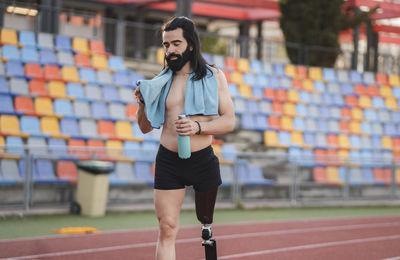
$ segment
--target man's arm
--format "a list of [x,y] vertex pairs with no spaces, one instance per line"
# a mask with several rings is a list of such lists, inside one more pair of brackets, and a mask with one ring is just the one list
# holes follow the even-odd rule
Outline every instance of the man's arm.
[[227,81],[224,74],[221,70],[213,69],[218,83],[218,87],[219,109],[218,107],[219,117],[212,120],[204,122],[200,122],[201,128],[201,134],[210,135],[215,135],[224,134],[233,131],[235,126],[235,119],[234,106],[228,90],[228,86]]
[[136,100],[139,105],[139,108],[136,114],[136,116],[139,126],[140,130],[145,134],[153,130],[150,123],[147,119],[145,112],[145,105],[143,101],[143,98],[140,92],[140,86],[137,86],[134,93]]

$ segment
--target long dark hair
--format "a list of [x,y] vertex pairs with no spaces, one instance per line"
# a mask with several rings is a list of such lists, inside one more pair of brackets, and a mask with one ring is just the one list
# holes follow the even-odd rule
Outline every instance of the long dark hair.
[[[183,37],[187,40],[188,46],[192,46],[193,50],[192,49],[191,67],[196,75],[192,78],[195,80],[199,80],[206,76],[207,72],[207,63],[201,54],[201,48],[200,39],[194,23],[191,19],[183,16],[173,18],[165,23],[162,28],[162,32],[171,31],[180,28],[183,30]],[[166,61],[164,56],[164,68]]]

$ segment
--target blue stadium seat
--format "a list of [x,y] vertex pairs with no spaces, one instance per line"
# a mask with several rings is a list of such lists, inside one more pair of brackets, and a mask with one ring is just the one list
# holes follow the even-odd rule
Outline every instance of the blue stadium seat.
[[377,114],[376,110],[372,109],[364,109],[363,114],[364,119],[368,121],[376,121],[377,119]]
[[41,137],[45,137],[48,135],[44,135],[41,131],[39,119],[38,117],[30,116],[22,116],[20,119],[20,124],[21,132],[24,133],[31,135],[29,136]]
[[6,94],[9,93],[8,82],[6,78],[4,77],[0,77],[0,94],[2,93]]
[[383,98],[381,97],[372,97],[372,106],[375,108],[380,109],[384,109],[385,107],[385,103]]
[[271,114],[272,110],[271,106],[271,102],[270,101],[262,100],[260,102],[259,108],[260,106],[260,112],[267,115]]
[[96,74],[94,70],[90,68],[80,68],[79,71],[79,77],[81,81],[88,83],[97,83]]
[[255,130],[255,119],[253,114],[249,113],[243,113],[241,116],[241,127],[242,129],[251,130]]
[[293,129],[299,131],[303,132],[302,131],[306,130],[305,123],[304,119],[303,118],[295,117],[293,119]]
[[376,84],[375,77],[375,73],[367,71],[366,70],[363,74],[363,82],[368,85],[374,85]]
[[284,64],[273,64],[273,73],[276,75],[281,76],[285,76],[285,68]]
[[372,136],[371,139],[371,143],[373,148],[376,149],[382,149],[382,147],[381,136]]
[[63,99],[55,99],[53,103],[54,109],[54,113],[58,115],[67,116],[74,116],[74,115],[71,103],[69,100]]
[[[68,180],[62,179],[58,179],[56,176],[52,162],[52,161],[44,159],[41,159],[37,160],[33,169],[33,178],[36,183],[41,183],[45,184],[49,183],[68,184]],[[26,167],[20,167],[20,169],[24,168]],[[23,160],[19,161],[23,163]]]
[[62,118],[60,121],[60,130],[63,135],[66,135],[71,137],[72,138],[77,139],[81,139],[83,138],[80,132],[77,120],[76,120],[72,118]]
[[291,136],[289,132],[284,131],[280,131],[278,134],[278,136],[279,144],[283,146],[290,146],[291,144]]
[[252,113],[256,113],[260,112],[259,110],[259,106],[258,101],[253,100],[249,100],[248,99],[246,108],[247,112]]
[[237,150],[235,146],[234,145],[226,144],[222,144],[221,147],[221,154],[223,159],[229,161],[235,161],[237,158]]
[[324,82],[317,80],[315,80],[313,85],[314,91],[323,93],[324,92],[326,91],[326,87],[324,83]]
[[330,83],[332,82],[328,83],[327,87],[327,91],[331,93],[332,94],[341,94],[341,85],[337,83]]
[[12,96],[8,95],[0,94],[0,113],[5,114],[16,114],[14,110],[14,108]]
[[310,94],[311,100],[311,104],[317,105],[321,105],[322,103],[322,95],[318,93],[314,92]]
[[258,74],[262,72],[263,70],[262,64],[260,60],[256,60],[252,59],[250,61],[250,70],[255,73]]
[[57,49],[71,52],[72,50],[71,41],[70,37],[59,35],[57,35],[55,39],[55,48]]
[[313,149],[302,149],[301,152],[301,161],[298,163],[302,166],[313,166],[315,165],[314,158],[314,154]]
[[373,175],[373,171],[372,168],[363,167],[362,170],[362,174],[363,182],[366,184],[383,184],[383,182],[376,181]]
[[123,58],[119,56],[110,56],[108,59],[108,68],[109,68],[115,71],[125,70],[126,69],[124,63]]
[[255,129],[261,131],[263,131],[268,129],[268,119],[266,115],[261,114],[257,114],[256,116],[255,114]]
[[9,159],[2,159],[0,162],[0,166],[2,173],[2,181],[4,184],[8,184],[17,183],[22,181],[22,179],[19,173],[19,168],[17,163],[18,161],[17,160]]
[[342,105],[343,107],[345,102],[344,101],[343,95],[339,94],[334,94],[333,97],[333,105],[342,107]]
[[243,82],[248,85],[252,86],[256,84],[256,80],[255,75],[248,73],[243,73]]
[[301,161],[302,149],[298,147],[290,147],[288,150],[288,157],[289,161],[293,163],[297,163]]
[[350,142],[350,146],[353,148],[360,149],[361,147],[361,140],[360,136],[356,135],[350,135],[350,139],[349,137]]
[[263,175],[262,168],[258,165],[248,165],[248,177],[246,182],[247,184],[260,185],[272,185],[275,183],[271,180],[265,179]]
[[110,180],[112,185],[124,185],[136,181],[134,174],[134,170],[133,165],[131,162],[116,162],[115,165],[115,169],[114,173],[116,178],[114,178],[110,176]]
[[24,152],[23,145],[23,141],[21,137],[12,136],[8,136],[6,139],[6,149],[7,153],[16,154],[23,154]]
[[370,136],[361,136],[361,145],[363,149],[371,149],[372,147],[371,140]]
[[231,97],[237,97],[239,94],[238,88],[237,85],[236,85],[232,83],[228,83],[228,90]]
[[152,168],[151,163],[147,162],[138,162],[137,160],[134,164],[134,169],[135,179],[140,182],[143,182],[150,185],[154,183],[154,180],[152,174]]
[[327,68],[323,68],[322,73],[324,79],[329,82],[336,82],[336,73],[334,69]]
[[246,109],[247,99],[238,97],[234,99],[233,102],[235,110],[235,112],[236,114],[240,114],[246,111]]
[[383,135],[383,127],[381,123],[377,122],[372,122],[372,134],[375,135],[379,135],[379,136]]
[[276,89],[280,87],[279,77],[275,76],[276,75],[271,75],[269,78],[269,87]]
[[320,131],[326,133],[329,131],[328,122],[324,119],[320,119],[318,120],[317,121],[317,127],[318,131]]
[[327,106],[321,105],[323,106],[319,106],[319,116],[320,118],[324,118],[326,119],[330,118],[330,110],[328,106]]
[[394,87],[396,88],[392,88],[392,93],[393,97],[398,98],[396,99],[400,99],[400,87]]
[[364,122],[366,121],[362,122],[361,123],[361,132],[364,134],[368,134],[368,135],[372,134],[372,128],[370,123],[368,122]]
[[390,122],[391,118],[390,112],[386,109],[382,109],[378,110],[378,117],[379,121],[384,123],[389,122]]
[[137,160],[148,162],[154,162],[157,154],[158,148],[159,148],[158,143],[151,140],[144,140],[142,144],[141,145],[141,157]]
[[103,100],[108,101],[112,101],[116,102],[120,100],[118,93],[118,92],[117,88],[110,86],[104,86],[102,89],[102,96]]
[[348,83],[343,83],[341,86],[341,93],[344,95],[350,95],[354,94],[354,89],[353,85],[352,85]]
[[91,114],[94,118],[99,119],[109,119],[109,114],[108,109],[106,103],[102,102],[93,102],[91,105]]
[[305,91],[299,91],[299,101],[300,99],[302,103],[309,104],[311,101],[311,96],[309,92]]
[[21,60],[26,63],[39,63],[40,60],[39,59],[38,51],[37,51],[36,47],[28,46],[21,49]]
[[349,155],[350,162],[356,165],[360,165],[361,163],[361,155],[359,150],[350,150]]
[[337,119],[337,120],[342,118],[341,114],[341,110],[340,107],[330,107],[330,115],[332,119]]
[[53,50],[45,49],[41,49],[39,52],[39,62],[42,64],[57,64],[57,61],[55,52]]
[[315,135],[315,146],[316,148],[320,148],[325,149],[327,146],[327,140],[326,135],[325,133],[317,132]]
[[399,135],[400,133],[396,132],[396,125],[393,123],[385,123],[384,126],[384,135],[393,136]]
[[129,158],[135,159],[140,158],[141,149],[140,144],[140,143],[132,141],[125,141],[123,145],[124,151],[124,155]]
[[139,73],[132,72],[130,75],[129,84],[128,88],[129,87],[136,88],[136,83],[139,79],[140,80],[144,79],[144,75]]
[[310,118],[306,118],[306,131],[309,131],[314,132],[318,130],[317,128],[317,124],[315,120],[316,119]]
[[328,105],[328,106],[333,104],[333,95],[330,93],[326,92],[322,94],[322,102],[324,105]]
[[81,99],[85,99],[85,96],[83,88],[81,84],[77,83],[69,82],[66,87],[67,95],[69,97]]
[[337,77],[338,81],[345,83],[343,82],[349,82],[349,76],[348,71],[344,70],[337,70]]
[[118,86],[128,86],[130,85],[129,78],[129,73],[128,73],[125,71],[118,71],[114,73],[114,84]]
[[22,63],[19,61],[11,60],[6,63],[6,75],[12,77],[24,77],[24,69]]
[[20,31],[19,34],[19,43],[25,46],[36,46],[36,39],[35,35],[33,31]]
[[264,88],[268,86],[269,86],[269,80],[267,75],[263,73],[261,73],[256,76],[256,82],[254,86],[255,87]]
[[400,123],[400,112],[398,111],[392,111],[391,114],[391,121],[395,123]]
[[231,165],[221,164],[220,167],[220,173],[222,181],[222,186],[229,185],[230,185],[233,183],[234,179],[234,175],[233,168]]
[[6,177],[3,177],[2,171],[2,167],[0,167],[0,185],[12,185],[17,183],[17,181],[13,179],[11,180]]
[[273,73],[272,64],[268,62],[264,62],[262,63],[263,69],[263,73],[265,73],[269,75],[271,75]]
[[52,138],[51,137],[48,141],[48,150],[50,154],[61,156],[68,156],[68,150],[66,142],[64,139]]
[[17,46],[9,45],[3,45],[2,48],[2,58],[6,59],[7,60],[15,60],[19,61],[20,59],[20,53]]
[[350,72],[350,79],[351,83],[356,84],[362,84],[363,82],[362,75],[358,72],[353,70],[351,71]]
[[252,87],[251,89],[251,93],[252,97],[254,97],[260,99],[260,100],[263,99],[264,93],[263,94],[263,89],[261,88]]

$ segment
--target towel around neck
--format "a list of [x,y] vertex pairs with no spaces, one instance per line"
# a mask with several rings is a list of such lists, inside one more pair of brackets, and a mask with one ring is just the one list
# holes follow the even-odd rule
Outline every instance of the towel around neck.
[[[207,75],[199,80],[193,80],[194,74],[192,71],[186,85],[184,109],[183,113],[187,115],[206,115],[204,116],[218,115],[218,84],[214,73],[209,65],[207,65]],[[173,72],[168,68],[166,68],[151,80],[139,80],[137,84],[140,84],[140,91],[144,100],[145,106],[145,111],[147,119],[153,128],[159,128],[165,123],[165,117],[166,101],[173,79]]]

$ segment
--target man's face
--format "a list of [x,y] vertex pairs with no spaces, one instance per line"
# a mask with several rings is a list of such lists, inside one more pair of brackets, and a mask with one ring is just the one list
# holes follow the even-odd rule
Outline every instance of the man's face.
[[191,58],[191,49],[186,40],[183,36],[183,31],[180,27],[176,29],[171,31],[165,31],[163,34],[163,44],[165,52],[165,57],[169,68],[174,71],[179,71]]

